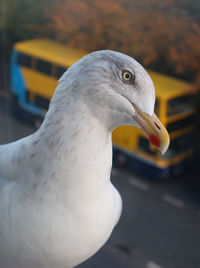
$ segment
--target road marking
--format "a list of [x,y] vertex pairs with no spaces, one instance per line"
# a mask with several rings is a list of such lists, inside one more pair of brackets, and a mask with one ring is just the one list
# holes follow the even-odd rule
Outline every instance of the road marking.
[[146,268],[163,268],[161,266],[151,261],[147,262],[146,266],[148,267]]
[[145,191],[149,191],[149,185],[143,182],[138,179],[134,178],[131,178],[129,181],[130,184],[140,189],[141,190]]
[[172,205],[173,205],[179,208],[183,208],[184,206],[184,202],[181,200],[170,195],[166,194],[164,195],[163,196],[163,200],[171,204]]

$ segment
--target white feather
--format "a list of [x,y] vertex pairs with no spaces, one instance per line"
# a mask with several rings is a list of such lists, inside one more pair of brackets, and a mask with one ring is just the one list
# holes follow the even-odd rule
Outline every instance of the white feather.
[[[147,74],[136,61],[120,53],[108,51],[94,53],[84,58],[69,69],[61,78],[51,103],[50,108],[40,129],[31,136],[9,144],[0,146],[0,267],[7,268],[69,268],[77,265],[92,256],[106,242],[119,219],[122,205],[120,195],[110,182],[110,175],[112,163],[112,151],[111,130],[118,125],[129,123],[130,119],[129,113],[133,113],[133,108],[123,95],[128,93],[130,89],[113,75],[119,71],[119,63],[113,71],[117,60],[137,69],[136,75],[141,72],[146,76],[146,84],[151,84]],[[150,108],[155,104],[151,96]],[[132,92],[135,97],[140,93]],[[120,89],[124,94],[120,96]]]

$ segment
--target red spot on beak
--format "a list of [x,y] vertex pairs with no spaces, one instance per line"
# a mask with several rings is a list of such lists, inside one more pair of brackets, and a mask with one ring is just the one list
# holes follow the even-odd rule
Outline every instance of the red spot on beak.
[[161,142],[159,138],[153,134],[152,133],[149,137],[149,139],[150,143],[157,147],[159,147],[161,144]]

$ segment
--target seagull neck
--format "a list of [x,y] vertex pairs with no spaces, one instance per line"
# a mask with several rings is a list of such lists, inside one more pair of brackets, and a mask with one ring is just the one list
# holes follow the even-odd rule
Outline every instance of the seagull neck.
[[[110,178],[110,173],[112,162],[112,149],[111,132],[107,130],[103,124],[96,118],[86,106],[82,105],[73,105],[73,107],[68,107],[61,111],[62,107],[56,112],[50,112],[44,122],[41,128],[46,146],[47,160],[51,154],[51,161],[48,160],[48,165],[54,177],[58,178],[58,177],[66,182],[73,179],[77,181],[78,179],[80,184],[86,185],[86,181],[97,180],[107,182]],[[55,174],[56,171],[60,174]]]

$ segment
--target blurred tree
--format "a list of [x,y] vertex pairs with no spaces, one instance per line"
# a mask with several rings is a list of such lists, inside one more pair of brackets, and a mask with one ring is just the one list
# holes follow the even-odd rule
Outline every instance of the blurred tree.
[[68,44],[88,50],[93,50],[105,48],[111,48],[115,49],[119,48],[122,43],[126,42],[127,36],[129,34],[130,24],[130,20],[128,17],[128,11],[122,6],[123,0],[88,0],[84,1],[80,0],[73,1],[69,0],[63,0],[52,3],[54,4],[50,8],[46,10],[47,17],[52,19],[49,24],[49,28],[54,34],[56,39]]
[[190,4],[190,0],[165,0],[161,1],[155,0],[136,0],[132,1],[122,0],[78,0],[74,1],[68,0],[58,0],[53,2],[46,9],[46,15],[49,22],[47,27],[54,37],[63,43],[89,50],[94,50],[108,48],[125,52],[133,56],[142,61],[145,66],[153,68],[165,73],[181,75],[188,78],[194,78],[200,70],[199,58],[200,34],[199,36],[200,26],[192,17],[189,8]]
[[150,67],[169,74],[175,74],[187,78],[194,78],[200,70],[199,57],[199,53],[200,37],[199,33],[200,29],[200,25],[194,20],[188,12],[188,0],[166,0],[161,2],[157,0],[151,0],[147,1],[137,1],[134,5],[130,1],[129,12],[133,14],[132,24],[132,28],[134,32],[132,42],[132,49],[137,57],[141,58],[145,66],[150,66]]
[[[55,0],[31,0],[27,1],[23,0],[0,0],[0,32],[7,32],[7,38],[9,38],[11,42],[31,38],[36,34],[35,28],[41,28],[41,25],[45,25],[47,19],[44,15],[44,7],[50,4]],[[38,33],[40,31],[37,31],[37,35]]]
[[[88,51],[100,49],[113,49],[127,53],[140,60],[146,67],[150,67],[159,71],[188,78],[196,78],[200,72],[200,23],[198,17],[200,6],[197,0],[165,0],[161,1],[157,0],[83,0],[31,0],[27,1],[23,0],[0,0],[0,33],[4,40],[6,39],[12,43],[19,40],[38,37],[49,37],[60,41],[66,44],[84,49]],[[194,9],[197,16],[193,17]]]

